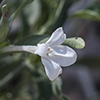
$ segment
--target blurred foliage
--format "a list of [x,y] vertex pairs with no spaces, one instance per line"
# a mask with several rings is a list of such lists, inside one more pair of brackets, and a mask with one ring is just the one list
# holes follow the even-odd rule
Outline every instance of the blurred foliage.
[[[71,17],[83,18],[86,19],[100,21],[100,6],[94,5],[85,9],[76,11],[70,16],[67,15],[67,11],[71,5],[77,1],[78,3],[78,0],[49,0],[7,0],[3,6],[2,7],[0,13],[1,18],[0,19],[0,49],[5,46],[10,44],[19,45],[35,45],[40,42],[40,43],[45,42],[53,31],[58,27],[63,25],[66,18]],[[0,100],[50,100],[54,94],[59,100],[69,100],[69,98],[62,93],[62,82],[59,76],[54,82],[49,81],[44,72],[44,68],[40,62],[40,57],[36,55],[29,54],[24,52],[25,53],[20,52],[22,53],[15,53],[1,54],[0,57]],[[64,43],[64,44],[72,47],[78,49],[82,49],[85,45],[85,44],[82,38],[78,37],[74,38],[67,38]],[[73,30],[73,26],[72,29],[70,30]]]
[[[45,38],[49,36],[50,35],[41,35],[46,33],[48,34],[51,33],[53,28],[59,17],[62,11],[65,1],[65,0],[60,1],[60,0],[53,1],[47,0],[21,0],[23,1],[17,0],[7,0],[5,5],[2,6],[1,11],[0,30],[0,48],[10,44],[21,45],[35,45],[39,42]],[[44,68],[42,66],[40,62],[40,57],[31,54],[23,53],[7,53],[9,54],[0,55],[0,100],[50,100],[53,94],[51,86],[52,86],[51,82],[49,81],[44,72]]]
[[97,12],[90,10],[78,10],[80,11],[76,11],[75,14],[74,14],[69,17],[78,17],[86,19],[88,19],[96,21],[100,21],[100,16]]
[[88,7],[86,8],[88,9],[81,9],[80,11],[80,9],[69,15],[71,16],[68,17],[74,17],[86,19],[97,21],[100,21],[100,3],[99,5],[100,2],[99,1],[95,1],[95,3]]
[[9,29],[7,28],[9,27],[8,24],[8,20],[5,16],[5,15],[7,11],[7,5],[4,5],[2,8],[2,16],[0,22],[0,43],[5,39]]

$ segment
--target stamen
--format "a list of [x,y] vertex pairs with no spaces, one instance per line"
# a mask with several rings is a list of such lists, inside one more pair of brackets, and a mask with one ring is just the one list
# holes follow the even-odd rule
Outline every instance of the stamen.
[[50,49],[51,48],[46,49],[49,51]]

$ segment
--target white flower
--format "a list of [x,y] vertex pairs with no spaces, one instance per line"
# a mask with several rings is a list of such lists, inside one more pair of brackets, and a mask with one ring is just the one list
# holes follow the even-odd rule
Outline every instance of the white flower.
[[45,68],[46,73],[49,79],[52,81],[57,77],[58,77],[58,75],[62,73],[62,68],[59,66],[61,66],[65,67],[70,65],[74,63],[76,61],[77,57],[77,55],[75,51],[69,47],[68,46],[60,45],[65,41],[66,37],[66,36],[63,31],[62,27],[59,28],[54,32],[46,43],[41,44],[37,44],[37,46],[31,46],[29,45],[25,46],[27,45],[23,46],[16,46],[12,45],[4,47],[1,51],[4,53],[9,52],[20,51],[24,51],[32,53],[37,54],[40,56],[41,56],[41,60]]
[[49,79],[52,81],[57,77],[58,77],[58,75],[62,73],[62,68],[60,66],[66,67],[67,66],[68,66],[72,64],[76,61],[77,57],[77,55],[75,51],[69,47],[68,46],[60,45],[65,41],[66,37],[66,36],[63,31],[62,27],[59,28],[55,31],[53,33],[47,42],[42,44],[37,44],[37,49],[34,53],[39,55],[40,57],[41,55],[41,60],[45,68],[46,73]]

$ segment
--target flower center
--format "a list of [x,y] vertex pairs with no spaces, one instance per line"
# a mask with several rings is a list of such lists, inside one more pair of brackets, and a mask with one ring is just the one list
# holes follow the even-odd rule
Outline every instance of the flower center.
[[44,44],[38,44],[37,46],[37,50],[33,53],[37,54],[42,57],[45,57],[47,53],[47,45],[43,43]]
[[47,52],[47,56],[48,56],[50,51],[50,47],[48,47]]
[[52,52],[51,48],[47,46],[48,45],[44,43],[42,44],[38,44],[37,46],[37,50],[33,53],[37,54],[42,57],[46,57],[50,55],[48,54]]
[[47,50],[50,51],[50,50],[49,46]]

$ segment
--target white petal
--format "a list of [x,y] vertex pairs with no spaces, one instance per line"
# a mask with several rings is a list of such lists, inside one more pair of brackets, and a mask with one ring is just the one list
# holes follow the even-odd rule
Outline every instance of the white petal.
[[58,75],[62,73],[62,69],[58,64],[51,60],[43,58],[41,58],[43,64],[45,68],[46,73],[49,79],[52,81],[56,78],[58,77]]
[[46,43],[51,47],[57,46],[61,44],[65,41],[66,37],[66,35],[65,35],[63,30],[61,26],[60,28],[59,28],[53,32],[51,36],[47,42]]
[[25,45],[27,46],[23,46],[22,45],[23,51],[27,51],[28,52],[33,53],[37,50],[37,46],[31,46]]
[[76,61],[77,57],[77,55],[75,51],[69,47],[67,46],[60,45],[57,47],[53,48],[52,52],[49,54],[49,58],[51,59],[55,62],[64,67],[65,65],[65,67],[70,65],[74,63]]
[[45,57],[47,53],[47,45],[43,43],[44,44],[38,44],[37,46],[37,50],[33,53],[37,54],[42,57]]

